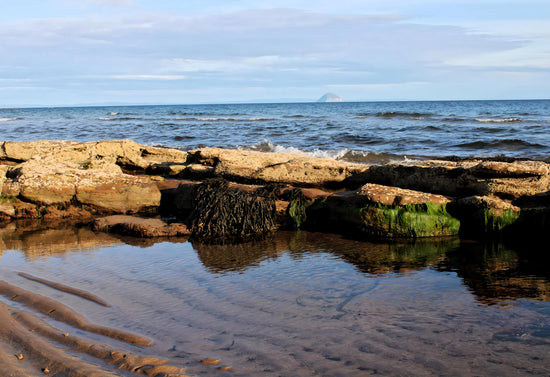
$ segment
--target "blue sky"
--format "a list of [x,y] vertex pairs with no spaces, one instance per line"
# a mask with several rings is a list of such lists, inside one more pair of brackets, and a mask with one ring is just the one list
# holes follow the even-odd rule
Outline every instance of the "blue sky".
[[3,4],[0,20],[0,106],[60,105],[100,103],[203,103],[293,101],[313,101],[327,92],[337,93],[347,101],[466,99],[519,99],[550,98],[550,0],[462,0],[458,1],[430,0],[249,1],[245,0],[22,0]]

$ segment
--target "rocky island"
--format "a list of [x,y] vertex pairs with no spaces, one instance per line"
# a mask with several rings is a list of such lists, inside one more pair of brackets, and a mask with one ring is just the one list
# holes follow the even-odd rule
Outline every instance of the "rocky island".
[[273,153],[213,148],[185,151],[141,145],[129,140],[78,142],[67,141],[0,142],[0,221],[9,222],[21,219],[40,219],[46,223],[64,221],[90,224],[97,231],[107,231],[147,237],[172,236],[190,236],[204,243],[240,242],[263,237],[276,229],[292,228],[345,233],[356,238],[373,240],[396,240],[451,236],[472,237],[509,237],[524,240],[541,240],[549,229],[550,199],[550,164],[541,161],[476,159],[454,160],[410,160],[368,165],[314,157],[298,153]]

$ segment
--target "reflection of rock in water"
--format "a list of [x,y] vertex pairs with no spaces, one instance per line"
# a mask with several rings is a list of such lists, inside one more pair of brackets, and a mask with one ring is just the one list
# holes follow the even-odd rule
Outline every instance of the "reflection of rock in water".
[[261,262],[269,258],[276,258],[281,253],[288,250],[288,242],[287,237],[278,234],[269,238],[270,239],[242,244],[222,245],[214,245],[198,243],[193,244],[201,261],[206,268],[213,272],[236,271],[243,270],[249,267],[258,265]]
[[358,267],[364,273],[385,273],[394,271],[401,272],[425,267],[433,264],[441,260],[447,250],[457,246],[458,240],[453,238],[444,240],[397,244],[374,243],[352,240],[336,235],[300,231],[296,232],[289,232],[281,231],[272,236],[267,240],[245,244],[233,245],[215,245],[193,244],[204,266],[214,272],[233,271],[243,270],[251,266],[255,266],[268,258],[276,258],[283,253],[288,252],[292,258],[300,258],[308,254],[321,252],[333,254]]
[[463,278],[465,284],[473,291],[480,302],[487,304],[494,304],[509,300],[514,300],[520,298],[532,298],[546,301],[550,301],[550,273],[547,268],[550,257],[534,252],[529,253],[529,250],[512,249],[500,243],[463,242],[458,248],[447,253],[447,260],[440,265],[440,269],[451,269],[456,271],[459,277]]
[[95,233],[87,228],[78,228],[71,224],[59,224],[55,227],[51,228],[36,219],[32,221],[16,222],[12,222],[0,228],[0,255],[3,251],[17,249],[23,251],[28,258],[33,257],[65,252],[75,250],[83,250],[96,248],[100,246],[117,244],[121,243],[118,239],[108,234],[102,233]]

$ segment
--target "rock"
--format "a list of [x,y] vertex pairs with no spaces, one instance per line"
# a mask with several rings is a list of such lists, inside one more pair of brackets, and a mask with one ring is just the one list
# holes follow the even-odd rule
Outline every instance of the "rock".
[[35,204],[23,202],[14,198],[0,198],[0,220],[18,219],[27,218],[40,218],[41,214],[38,207]]
[[30,160],[34,156],[49,156],[54,158],[58,161],[80,164],[84,167],[93,167],[98,164],[106,163],[111,164],[116,164],[129,170],[164,169],[170,170],[170,165],[180,165],[186,162],[188,153],[174,149],[150,147],[138,144],[130,140],[101,141],[80,143],[67,141],[42,141],[31,142],[3,142],[0,146],[0,160],[18,161],[22,162]]
[[495,196],[470,196],[458,200],[453,205],[453,211],[462,221],[461,234],[469,236],[483,236],[494,233],[498,233],[511,226],[519,219],[521,211],[519,207],[513,205],[508,201],[503,200]]
[[494,195],[505,198],[519,198],[523,196],[532,196],[546,193],[550,191],[550,165],[546,163],[537,161],[496,162],[490,161],[470,160],[457,162],[432,160],[430,161],[419,161],[395,162],[382,165],[375,165],[359,174],[353,176],[348,179],[349,183],[356,185],[368,182],[452,196],[464,197],[471,196],[487,196]]
[[140,237],[175,237],[188,236],[190,233],[186,225],[179,223],[173,223],[169,224],[159,219],[132,217],[134,216],[115,215],[106,217],[99,218],[94,221],[93,228],[96,231],[107,232]]
[[550,164],[540,161],[516,161],[512,162],[488,161],[484,161],[470,168],[470,172],[475,176],[488,177],[514,178],[537,177],[547,175],[550,173]]
[[0,159],[3,160],[23,162],[28,160],[35,156],[44,156],[59,152],[64,148],[73,146],[78,144],[77,142],[67,141],[50,141],[40,140],[42,141],[28,142],[24,142],[6,141],[0,144]]
[[451,201],[443,196],[374,184],[366,184],[357,190],[337,193],[332,195],[327,198],[320,212],[328,221],[338,227],[353,231],[369,238],[382,239],[394,239],[450,236],[458,234],[460,222],[446,211],[446,205]]
[[135,176],[122,173],[116,165],[102,165],[101,169],[89,168],[83,168],[79,163],[60,161],[54,157],[41,158],[37,156],[21,164],[14,180],[20,187],[19,196],[24,200],[43,205],[68,205],[76,201],[80,204],[90,206],[101,212],[128,213],[136,213],[158,207],[160,203],[160,191],[148,176]]
[[278,153],[219,149],[221,148],[208,148],[189,152],[189,162],[213,168],[213,175],[230,180],[263,183],[280,183],[301,186],[311,186],[324,187],[342,183],[351,176],[362,172],[368,169],[367,165],[341,162],[331,159],[318,158],[299,153]]

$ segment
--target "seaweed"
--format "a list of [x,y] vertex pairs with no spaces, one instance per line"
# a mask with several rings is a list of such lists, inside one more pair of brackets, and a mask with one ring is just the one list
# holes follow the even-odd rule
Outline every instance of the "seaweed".
[[297,188],[292,190],[290,194],[290,201],[288,209],[289,216],[291,217],[294,223],[296,229],[300,229],[302,225],[307,219],[306,210],[308,206],[308,200],[304,195],[301,189]]
[[194,197],[190,228],[192,239],[202,243],[211,244],[226,244],[244,242],[264,238],[276,229],[274,196],[259,197],[256,193],[252,194],[236,189],[230,188],[227,181],[219,179],[212,179],[204,182],[196,187]]

